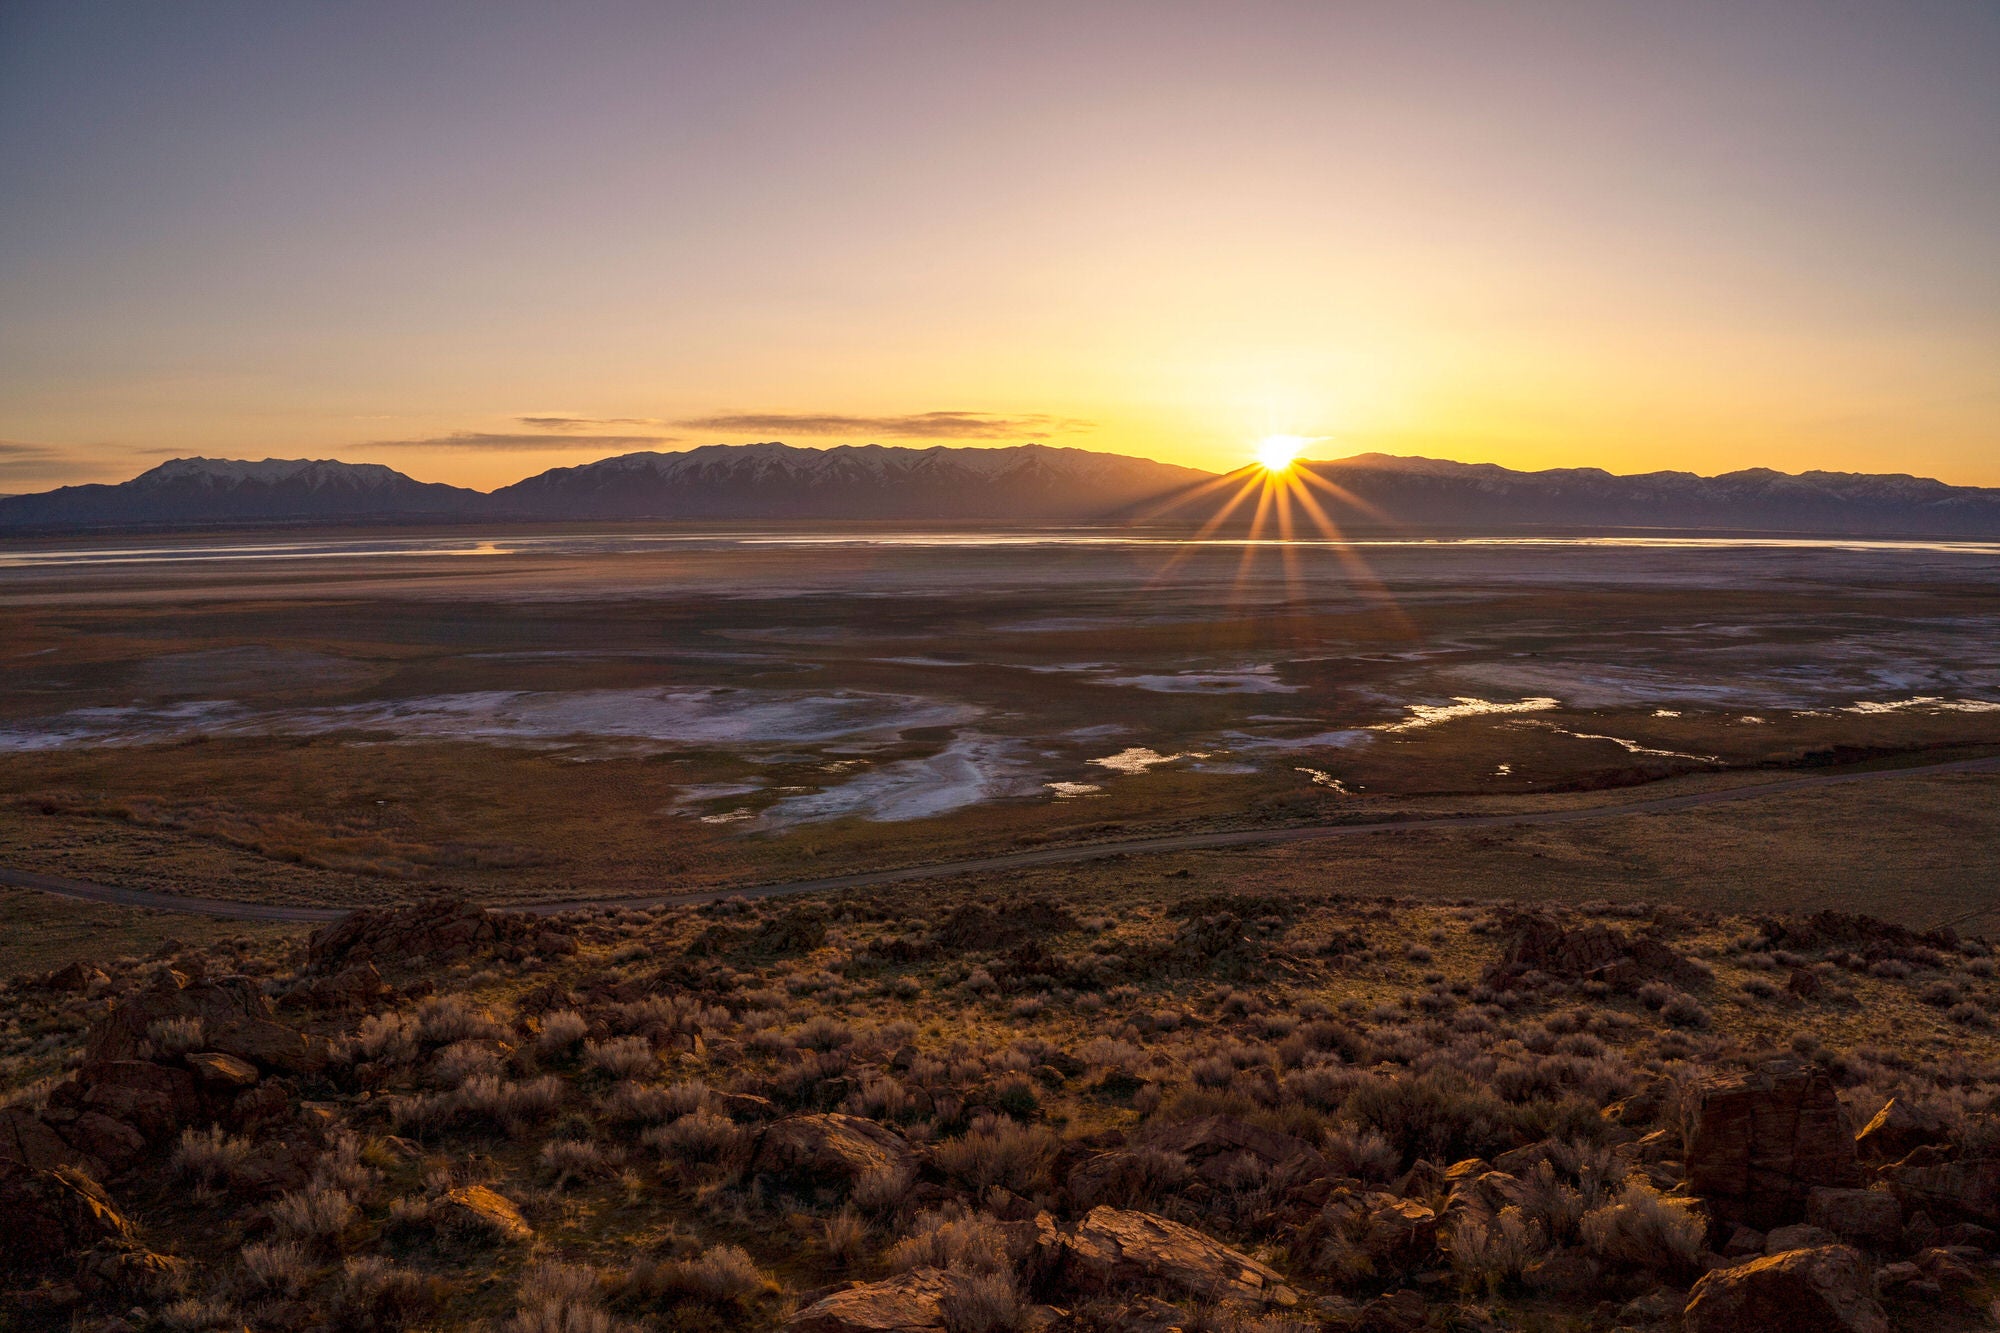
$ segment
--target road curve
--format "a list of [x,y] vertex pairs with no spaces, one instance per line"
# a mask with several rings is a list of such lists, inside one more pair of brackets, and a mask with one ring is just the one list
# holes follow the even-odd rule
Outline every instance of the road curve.
[[[1450,815],[1363,823],[1325,824],[1159,836],[1048,848],[854,874],[680,894],[658,893],[625,897],[506,905],[512,910],[551,913],[582,908],[699,904],[731,897],[759,898],[1087,861],[1115,856],[1279,844],[1411,831],[1556,825],[1632,815],[1667,813],[1868,780],[2000,770],[2000,756],[1911,767],[1804,775],[1767,783],[1579,808],[1519,813]],[[240,920],[308,923],[336,920],[352,909],[289,906],[192,897],[101,884],[0,867],[0,883],[85,901]]]

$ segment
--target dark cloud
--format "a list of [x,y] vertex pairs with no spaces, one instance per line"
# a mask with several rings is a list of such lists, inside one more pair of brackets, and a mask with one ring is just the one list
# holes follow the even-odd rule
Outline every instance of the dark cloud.
[[1092,429],[1092,422],[1042,415],[1009,416],[979,412],[939,411],[909,415],[878,417],[819,414],[729,413],[677,422],[683,428],[780,437],[787,435],[935,439],[1015,439],[1077,433]]
[[61,456],[60,451],[51,446],[26,441],[8,440],[0,440],[0,457],[28,459],[53,459]]
[[593,450],[639,450],[671,442],[677,437],[661,435],[611,435],[457,432],[449,435],[416,439],[371,441],[368,447],[406,449],[458,449],[478,451]]
[[607,427],[654,427],[672,424],[663,420],[650,418],[603,418],[563,415],[543,415],[539,416],[520,416],[515,419],[522,425],[533,430],[557,432],[577,432],[597,430]]

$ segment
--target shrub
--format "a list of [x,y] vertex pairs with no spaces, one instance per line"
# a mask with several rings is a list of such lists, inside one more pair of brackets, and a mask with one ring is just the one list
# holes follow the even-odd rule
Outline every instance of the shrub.
[[1466,1281],[1491,1291],[1519,1279],[1523,1270],[1549,1250],[1548,1238],[1541,1224],[1527,1216],[1521,1208],[1510,1205],[1493,1214],[1474,1209],[1461,1215],[1442,1240],[1453,1267]]
[[556,1010],[545,1015],[536,1038],[536,1050],[545,1057],[556,1058],[569,1054],[584,1040],[589,1028],[588,1021],[576,1010]]
[[415,1016],[417,1041],[437,1046],[472,1039],[502,1040],[509,1035],[508,1030],[489,1015],[461,996],[448,995],[426,999],[420,1004]]
[[414,1056],[417,1048],[418,1023],[414,1016],[390,1012],[385,1012],[364,1018],[350,1044],[352,1052],[369,1061],[402,1062]]
[[942,1174],[963,1184],[982,1190],[997,1185],[1026,1196],[1045,1186],[1047,1173],[1061,1147],[1061,1139],[1045,1129],[1025,1127],[1010,1119],[980,1115],[962,1138],[941,1142],[933,1149],[933,1162]]
[[366,1255],[347,1259],[330,1301],[336,1327],[356,1330],[399,1329],[431,1311],[439,1301],[439,1282],[399,1266],[380,1256]]
[[272,1204],[269,1211],[271,1219],[281,1237],[310,1241],[330,1242],[336,1240],[355,1218],[356,1210],[351,1199],[345,1191],[334,1189],[309,1189],[285,1194]]
[[902,1272],[924,1267],[967,1273],[996,1273],[1011,1270],[1004,1231],[994,1219],[985,1214],[969,1212],[954,1204],[939,1210],[920,1211],[906,1236],[889,1248],[884,1257],[891,1271]]
[[148,1025],[148,1036],[160,1054],[170,1057],[176,1057],[201,1047],[204,1039],[204,1025],[199,1015],[156,1020]]
[[775,1284],[759,1270],[746,1252],[737,1246],[716,1246],[690,1259],[659,1261],[644,1258],[627,1270],[621,1285],[627,1295],[652,1300],[694,1299],[717,1305],[740,1304],[757,1295],[775,1288]]
[[310,1258],[299,1246],[286,1242],[271,1244],[251,1244],[244,1246],[240,1253],[241,1271],[247,1285],[254,1291],[289,1296],[297,1296],[312,1280],[315,1267]]
[[1578,1231],[1585,1246],[1604,1260],[1635,1267],[1692,1271],[1699,1261],[1707,1226],[1692,1200],[1672,1199],[1660,1195],[1643,1177],[1631,1176],[1615,1201],[1584,1214]]
[[826,1219],[822,1226],[823,1241],[828,1255],[843,1266],[852,1264],[866,1254],[870,1237],[870,1227],[853,1205],[848,1204]]
[[596,1143],[572,1138],[555,1138],[544,1144],[538,1155],[539,1164],[554,1175],[556,1188],[562,1188],[573,1180],[598,1178],[611,1174],[618,1164]]
[[635,1078],[658,1069],[658,1061],[649,1041],[641,1037],[620,1037],[601,1042],[587,1042],[585,1047],[586,1061],[591,1067],[606,1072],[617,1078]]
[[941,1308],[947,1333],[999,1333],[1020,1328],[1026,1320],[1027,1308],[1011,1270],[973,1274],[959,1273],[941,1301]]
[[206,1130],[184,1129],[172,1155],[171,1166],[177,1176],[193,1179],[203,1185],[214,1185],[219,1179],[235,1177],[252,1155],[253,1146],[249,1139],[227,1135],[219,1125]]
[[748,1145],[749,1134],[728,1118],[709,1110],[701,1109],[682,1116],[669,1124],[647,1130],[641,1139],[644,1143],[665,1155],[688,1161],[718,1161],[732,1156]]

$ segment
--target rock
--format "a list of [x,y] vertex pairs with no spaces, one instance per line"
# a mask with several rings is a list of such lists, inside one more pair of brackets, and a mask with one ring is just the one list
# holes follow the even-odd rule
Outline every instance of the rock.
[[[1968,1248],[1985,1253],[1990,1253],[2000,1249],[2000,1234],[1989,1228],[1971,1223],[1955,1223],[1943,1229],[1938,1238],[1946,1246]],[[1928,1248],[1926,1245],[1913,1248]]]
[[1800,999],[1811,999],[1819,997],[1825,989],[1818,977],[1811,970],[1795,967],[1790,969],[1785,988],[1788,993]]
[[1861,1160],[1871,1162],[1895,1162],[1904,1158],[1915,1148],[1948,1142],[1948,1128],[1940,1116],[1907,1103],[1900,1098],[1891,1098],[1855,1137],[1856,1151]]
[[80,960],[50,972],[39,979],[35,984],[39,989],[62,992],[80,993],[89,990],[92,985],[109,981],[109,977],[101,969]]
[[1765,1234],[1754,1229],[1738,1225],[1733,1230],[1722,1251],[1724,1257],[1737,1258],[1766,1254]]
[[1377,1297],[1364,1305],[1359,1313],[1358,1326],[1362,1333],[1421,1333],[1429,1327],[1429,1310],[1426,1302],[1417,1292],[1405,1289]]
[[1829,1232],[1849,1243],[1880,1250],[1892,1247],[1900,1237],[1902,1228],[1902,1207],[1893,1194],[1882,1190],[1820,1188],[1809,1190],[1806,1213],[1808,1222]]
[[10,1162],[39,1171],[49,1171],[58,1166],[88,1165],[82,1161],[84,1154],[72,1146],[47,1122],[24,1107],[0,1107],[0,1162]]
[[75,1151],[99,1162],[112,1171],[120,1171],[140,1160],[146,1154],[147,1137],[130,1124],[97,1111],[86,1111],[66,1127],[67,1138]]
[[432,1218],[445,1228],[507,1242],[525,1242],[533,1239],[533,1232],[513,1203],[485,1186],[471,1185],[452,1189],[432,1204]]
[[366,963],[382,966],[426,968],[507,946],[549,955],[575,953],[575,937],[552,920],[526,913],[485,910],[460,898],[436,897],[404,908],[358,911],[314,932],[308,940],[308,971],[326,977]]
[[770,1125],[764,1133],[753,1163],[754,1172],[782,1177],[810,1187],[829,1186],[847,1190],[866,1175],[889,1170],[914,1173],[917,1163],[916,1154],[900,1134],[869,1119],[838,1113],[789,1116]]
[[929,1333],[946,1329],[943,1303],[953,1288],[950,1277],[934,1267],[919,1268],[882,1282],[857,1284],[825,1296],[802,1309],[783,1325],[794,1333]]
[[115,1060],[84,1064],[74,1082],[82,1091],[80,1111],[93,1110],[130,1125],[148,1140],[158,1143],[178,1134],[180,1129],[202,1117],[203,1106],[193,1075],[184,1069],[143,1060]]
[[1888,1333],[1891,1326],[1871,1294],[1871,1273],[1856,1250],[1835,1245],[1787,1252],[1708,1272],[1695,1286],[1683,1317],[1687,1333]]
[[1450,1184],[1445,1180],[1443,1170],[1427,1159],[1420,1159],[1395,1183],[1394,1192],[1404,1197],[1428,1200],[1439,1199],[1449,1193]]
[[101,1188],[87,1176],[69,1165],[42,1172],[13,1162],[0,1162],[0,1237],[0,1272],[19,1274],[45,1273],[71,1256],[103,1241],[126,1242],[132,1229]]
[[92,1027],[86,1049],[86,1059],[93,1062],[146,1060],[154,1054],[153,1024],[171,1020],[198,1020],[202,1048],[243,1059],[262,1068],[295,1073],[316,1073],[325,1067],[327,1056],[325,1044],[274,1020],[269,1005],[252,979],[238,977],[181,986],[172,983],[135,994]]
[[1507,924],[1514,934],[1499,959],[1484,971],[1482,983],[1496,990],[1508,989],[1534,971],[1569,981],[1600,981],[1616,989],[1628,989],[1645,980],[1664,979],[1691,986],[1705,979],[1701,971],[1661,942],[1644,936],[1630,936],[1598,923],[1573,929],[1563,927],[1553,916],[1538,912],[1515,913]]
[[290,1008],[353,1009],[365,1007],[391,994],[392,988],[385,983],[373,963],[362,963],[344,969],[330,976],[308,977],[287,991],[279,1000],[280,1006]]
[[250,1087],[258,1082],[260,1076],[257,1067],[237,1057],[219,1052],[199,1052],[184,1057],[185,1062],[203,1084],[216,1088],[229,1089]]
[[1099,1206],[1062,1240],[1061,1272],[1066,1285],[1088,1294],[1111,1292],[1142,1283],[1172,1287],[1206,1300],[1291,1306],[1297,1303],[1298,1296],[1275,1271],[1194,1229],[1155,1215]]
[[1600,1111],[1601,1118],[1611,1123],[1635,1129],[1656,1124],[1671,1105],[1676,1095],[1676,1088],[1672,1080],[1661,1075],[1638,1093],[1608,1105]]
[[1151,1137],[1151,1147],[1182,1156],[1200,1177],[1218,1187],[1233,1187],[1245,1179],[1264,1180],[1280,1167],[1294,1168],[1293,1174],[1312,1174],[1315,1167],[1324,1170],[1324,1159],[1304,1141],[1255,1126],[1232,1116],[1216,1115],[1179,1123]]
[[1619,1311],[1620,1320],[1627,1323],[1655,1323],[1679,1316],[1687,1304],[1688,1296],[1673,1287],[1660,1286],[1626,1303]]
[[1990,1227],[2000,1227],[2000,1158],[1911,1165],[1912,1160],[1927,1150],[1919,1148],[1903,1161],[1883,1169],[1880,1177],[1908,1210],[1921,1209],[1936,1218],[1967,1221]]
[[1765,1240],[1764,1254],[1773,1255],[1795,1250],[1818,1248],[1840,1244],[1840,1238],[1831,1232],[1816,1226],[1802,1223],[1775,1228],[1768,1233]]
[[1791,1060],[1778,1060],[1750,1072],[1711,1077],[1692,1093],[1685,1129],[1686,1181],[1691,1191],[1707,1200],[1718,1218],[1764,1228],[1796,1220],[1802,1213],[1807,1193],[1815,1186],[1849,1188],[1860,1182],[1852,1141],[1842,1129],[1839,1106],[1831,1079],[1820,1068]]
[[1309,1232],[1338,1234],[1346,1244],[1364,1253],[1378,1270],[1409,1268],[1427,1259],[1435,1251],[1438,1217],[1434,1210],[1418,1202],[1385,1193],[1340,1188],[1330,1196]]

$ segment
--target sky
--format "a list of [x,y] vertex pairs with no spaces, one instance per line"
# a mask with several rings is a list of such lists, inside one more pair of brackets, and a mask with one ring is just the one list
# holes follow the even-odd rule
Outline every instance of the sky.
[[0,492],[125,478],[170,456],[346,458],[480,488],[615,453],[726,442],[1069,445],[1226,470],[1273,433],[1309,437],[1312,458],[1378,451],[1537,467],[1897,471],[2000,486],[2000,5],[1982,3],[1632,2],[1139,3],[829,0],[812,3],[128,3],[0,1]]

